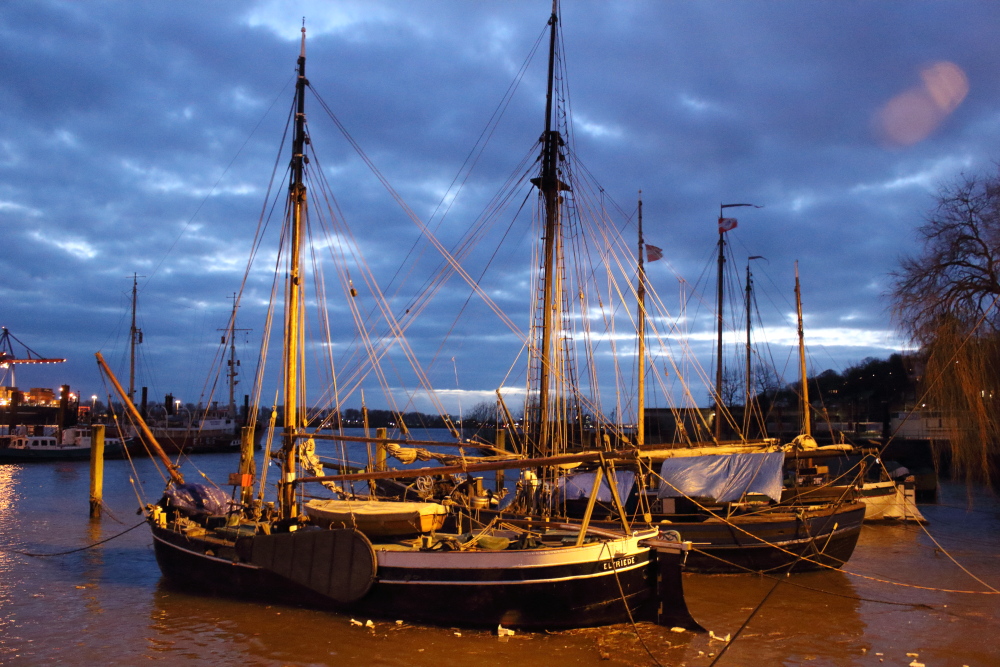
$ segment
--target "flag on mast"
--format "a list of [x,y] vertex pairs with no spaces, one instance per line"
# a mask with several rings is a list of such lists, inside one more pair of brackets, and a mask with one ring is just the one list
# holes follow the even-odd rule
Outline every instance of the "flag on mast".
[[720,217],[718,221],[719,228],[719,232],[721,233],[729,231],[737,227],[737,218],[728,218]]
[[663,252],[661,248],[649,244],[645,244],[646,253],[648,262],[653,262],[662,259],[663,255]]

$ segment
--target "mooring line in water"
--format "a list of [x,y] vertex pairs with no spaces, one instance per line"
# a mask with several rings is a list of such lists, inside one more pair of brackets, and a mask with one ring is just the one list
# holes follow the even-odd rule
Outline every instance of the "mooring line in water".
[[[627,599],[620,581],[615,563],[615,557],[612,552],[610,561],[612,569],[619,592],[629,620],[642,647],[657,666],[658,667],[664,667],[647,646],[640,633],[637,625],[629,608]],[[598,563],[603,553],[603,549],[598,555]],[[608,547],[607,542],[604,547]]]
[[732,638],[726,641],[724,645],[715,658],[710,664],[710,667],[714,666],[722,657],[735,640],[736,640],[749,623],[767,601],[771,595],[784,580],[779,578],[775,578],[774,584],[762,600],[753,610],[737,631],[733,634]]
[[919,524],[930,540],[935,544],[936,548],[942,552],[948,558],[960,569],[974,580],[995,593],[1000,593],[997,589],[991,586],[975,575],[961,564],[945,549],[940,544],[931,534],[924,524]]
[[106,513],[111,519],[121,525],[125,525],[125,523],[115,516],[111,509],[105,502],[101,501],[101,505],[102,511]]
[[105,539],[83,547],[66,551],[53,553],[33,553],[10,549],[5,549],[2,551],[33,557],[44,557],[68,555],[73,553],[86,550],[110,541],[119,537],[145,524],[146,519],[133,526],[117,534]]
[[722,558],[718,556],[693,547],[692,550],[736,568],[741,569],[750,574],[754,574],[764,578],[781,581],[789,585],[819,593],[849,599],[883,604],[927,609],[931,610],[937,608],[933,605],[922,603],[910,603],[882,600],[835,592],[809,586],[770,574],[765,570],[756,570]]

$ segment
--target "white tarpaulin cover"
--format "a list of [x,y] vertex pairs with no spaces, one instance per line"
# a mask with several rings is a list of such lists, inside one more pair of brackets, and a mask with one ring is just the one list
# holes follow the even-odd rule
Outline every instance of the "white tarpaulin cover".
[[662,479],[658,493],[659,498],[682,497],[712,498],[719,502],[730,502],[738,500],[746,493],[761,493],[778,502],[781,496],[784,456],[783,452],[768,453],[747,453],[668,458],[664,461],[660,472]]
[[[594,485],[595,472],[585,472],[557,479],[561,497],[570,500],[584,499],[589,497]],[[634,471],[615,471],[618,494],[623,503],[627,498],[634,483],[635,477]],[[613,498],[606,478],[602,478],[598,494],[598,502],[611,502]]]

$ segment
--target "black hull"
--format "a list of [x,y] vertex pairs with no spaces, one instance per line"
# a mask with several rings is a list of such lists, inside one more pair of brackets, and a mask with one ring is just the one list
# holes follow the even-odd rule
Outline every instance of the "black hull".
[[780,572],[800,572],[841,566],[849,560],[856,546],[863,522],[865,509],[863,504],[854,503],[834,508],[819,510],[803,509],[799,515],[791,511],[777,513],[730,517],[728,524],[714,519],[698,523],[674,522],[660,527],[678,532],[682,539],[694,543],[694,548],[689,555],[686,565],[687,571],[703,573]]
[[[240,452],[239,432],[215,434],[197,434],[193,431],[189,433],[165,435],[154,430],[154,435],[163,450],[167,455],[210,453],[225,453],[232,452],[236,453]],[[151,454],[140,437],[127,437],[127,449],[129,457],[145,457]],[[259,429],[254,432],[255,444],[255,449],[260,449],[257,441],[263,431]],[[114,458],[125,458],[125,452],[121,451],[115,454]]]
[[[215,453],[224,452],[240,452],[239,433],[229,433],[205,435],[200,435],[194,432],[181,435],[166,435],[153,430],[157,440],[166,453],[171,454]],[[138,443],[138,449],[145,449],[142,445]]]
[[[246,542],[238,549],[209,538],[191,537],[152,525],[156,559],[165,577],[174,585],[193,590],[344,611],[390,620],[405,620],[440,625],[467,627],[508,627],[537,630],[600,625],[627,622],[632,617],[652,620],[657,607],[655,550],[643,549],[633,557],[616,561],[603,560],[503,569],[449,567],[416,569],[383,564],[381,553],[378,571],[366,595],[353,602],[344,604],[246,560]],[[681,596],[676,625],[690,618]]]

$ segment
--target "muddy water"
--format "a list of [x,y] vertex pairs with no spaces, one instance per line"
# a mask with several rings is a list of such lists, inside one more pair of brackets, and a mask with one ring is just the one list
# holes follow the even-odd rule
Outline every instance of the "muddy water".
[[[98,523],[88,520],[88,463],[0,465],[0,665],[135,665],[153,662],[192,665],[435,665],[748,665],[908,665],[916,659],[926,665],[1000,665],[1000,596],[945,591],[987,590],[948,557],[991,586],[1000,589],[1000,502],[983,491],[968,495],[964,487],[944,485],[938,504],[921,506],[942,552],[919,527],[900,525],[866,526],[847,571],[800,574],[778,580],[739,575],[723,576],[686,575],[685,584],[691,612],[717,636],[738,635],[729,645],[704,634],[678,633],[649,624],[552,633],[521,633],[502,639],[488,632],[416,626],[377,618],[372,629],[351,622],[370,620],[318,611],[200,596],[171,589],[161,581],[148,533],[142,526],[95,547],[62,556],[34,558],[16,552],[51,553],[77,549],[114,536],[137,524],[139,500],[128,479],[142,482],[148,499],[157,497],[163,482],[149,461],[107,463],[105,500],[110,510]],[[217,479],[236,469],[231,454],[196,457],[195,465]]]

